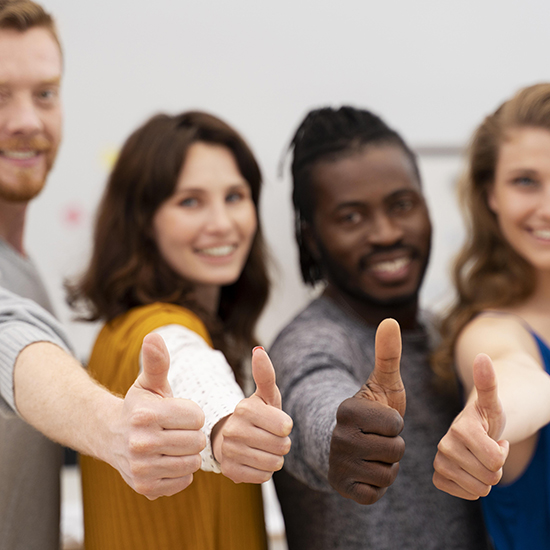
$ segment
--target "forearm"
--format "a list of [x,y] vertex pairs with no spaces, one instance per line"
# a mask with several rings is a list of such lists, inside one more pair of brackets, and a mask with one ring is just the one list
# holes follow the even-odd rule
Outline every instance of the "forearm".
[[30,424],[51,439],[80,452],[112,463],[110,452],[113,437],[114,419],[118,418],[123,402],[93,381],[79,363],[72,357],[54,344],[39,341],[28,346],[19,354],[15,365],[14,380],[15,404],[22,417]]
[[342,376],[338,371],[327,371],[312,374],[294,387],[286,399],[283,394],[283,403],[286,411],[293,419],[295,428],[291,435],[292,447],[285,463],[285,468],[307,485],[317,490],[331,490],[328,480],[330,445],[333,431],[336,424],[336,412],[342,401],[355,394],[359,387],[355,387],[350,379]]
[[509,441],[512,445],[524,440],[533,435],[550,421],[550,376],[537,365],[524,368],[516,361],[509,359],[502,359],[494,362],[498,383],[498,392],[506,417],[506,424],[501,438]]

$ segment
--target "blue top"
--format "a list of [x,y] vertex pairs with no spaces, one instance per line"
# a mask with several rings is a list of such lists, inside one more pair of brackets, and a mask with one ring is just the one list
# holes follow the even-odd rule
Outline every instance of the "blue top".
[[[492,539],[495,550],[550,550],[550,423],[539,430],[539,439],[532,460],[524,473],[510,485],[498,485],[493,488],[487,497],[481,499],[487,528]],[[538,345],[546,372],[550,374],[550,348],[539,336],[529,329]]]

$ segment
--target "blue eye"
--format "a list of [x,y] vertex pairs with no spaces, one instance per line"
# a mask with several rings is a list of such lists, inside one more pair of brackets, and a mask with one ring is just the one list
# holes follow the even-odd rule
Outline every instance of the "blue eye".
[[241,193],[235,192],[227,195],[226,200],[226,202],[237,202],[243,199],[243,195]]
[[197,207],[199,203],[197,199],[192,197],[190,197],[184,199],[179,202],[179,205],[183,207],[190,208]]
[[524,188],[528,188],[536,186],[539,182],[537,180],[530,176],[518,176],[512,180],[512,184],[519,187]]

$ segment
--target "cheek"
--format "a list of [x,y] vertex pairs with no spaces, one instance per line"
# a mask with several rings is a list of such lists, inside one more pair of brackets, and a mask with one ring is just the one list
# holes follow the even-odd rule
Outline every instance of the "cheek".
[[257,231],[258,227],[258,222],[256,208],[252,202],[247,209],[242,213],[240,225],[241,227],[241,231],[251,240],[253,239]]

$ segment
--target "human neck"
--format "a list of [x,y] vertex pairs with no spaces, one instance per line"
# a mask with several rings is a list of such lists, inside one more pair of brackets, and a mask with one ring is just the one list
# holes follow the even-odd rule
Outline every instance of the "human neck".
[[415,328],[417,324],[418,304],[416,299],[403,304],[391,305],[382,305],[371,302],[363,301],[343,291],[329,283],[323,294],[330,298],[344,310],[353,316],[359,317],[365,323],[374,327],[377,327],[381,321],[389,317],[394,318],[399,324],[401,328],[406,330]]
[[528,299],[529,304],[535,306],[536,304],[536,309],[541,309],[547,312],[550,310],[550,272],[539,271],[536,276],[536,282],[534,291]]
[[20,254],[25,256],[23,244],[23,239],[26,215],[28,203],[16,203],[10,202],[0,199],[0,237],[10,245]]
[[197,303],[209,313],[214,316],[216,315],[218,310],[221,290],[219,286],[213,285],[197,285],[195,288],[195,296]]

